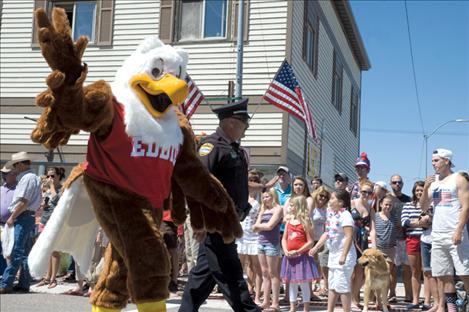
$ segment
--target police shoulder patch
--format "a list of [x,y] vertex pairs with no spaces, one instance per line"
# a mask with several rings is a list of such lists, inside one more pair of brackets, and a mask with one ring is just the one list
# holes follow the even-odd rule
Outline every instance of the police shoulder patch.
[[213,150],[214,146],[213,144],[209,143],[204,143],[199,149],[199,155],[201,156],[205,156],[209,154]]

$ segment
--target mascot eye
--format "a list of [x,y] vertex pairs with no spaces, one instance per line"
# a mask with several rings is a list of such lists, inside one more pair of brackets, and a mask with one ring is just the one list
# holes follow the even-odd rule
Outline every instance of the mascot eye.
[[162,71],[158,68],[156,67],[152,69],[151,73],[154,78],[158,78],[160,76],[161,72]]

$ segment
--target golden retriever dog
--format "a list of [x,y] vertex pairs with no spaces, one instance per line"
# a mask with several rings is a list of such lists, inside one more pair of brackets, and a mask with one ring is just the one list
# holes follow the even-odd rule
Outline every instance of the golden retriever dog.
[[364,267],[365,274],[364,305],[363,311],[368,311],[368,307],[371,291],[375,291],[378,306],[382,303],[383,312],[388,312],[388,293],[390,285],[390,274],[389,265],[387,262],[383,253],[377,249],[372,248],[364,251],[362,255],[358,260],[358,264]]

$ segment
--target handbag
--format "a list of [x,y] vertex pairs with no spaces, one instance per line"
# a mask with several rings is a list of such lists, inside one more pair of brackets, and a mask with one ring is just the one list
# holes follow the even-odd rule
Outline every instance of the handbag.
[[11,227],[5,224],[2,229],[1,241],[3,257],[6,258],[10,256],[13,248],[14,242],[14,226]]

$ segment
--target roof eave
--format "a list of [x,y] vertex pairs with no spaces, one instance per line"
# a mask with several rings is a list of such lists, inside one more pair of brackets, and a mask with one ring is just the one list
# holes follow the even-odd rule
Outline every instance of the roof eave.
[[361,70],[364,71],[368,70],[372,67],[369,59],[362,39],[351,8],[350,4],[348,0],[331,0],[334,7],[348,41],[351,49],[358,63]]

